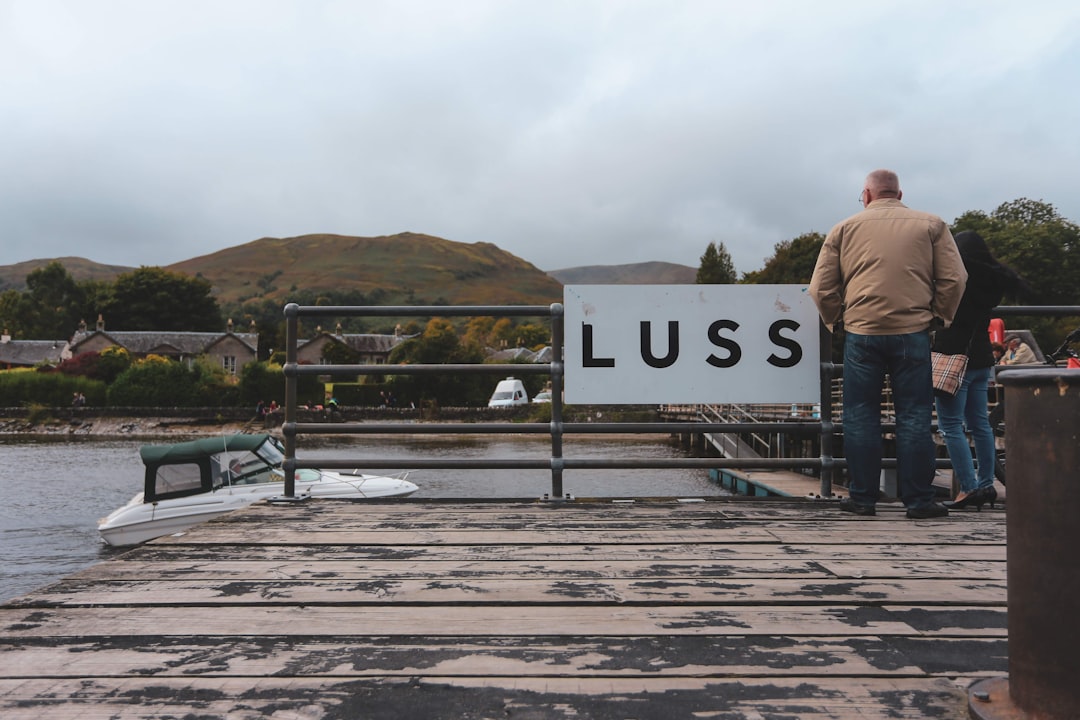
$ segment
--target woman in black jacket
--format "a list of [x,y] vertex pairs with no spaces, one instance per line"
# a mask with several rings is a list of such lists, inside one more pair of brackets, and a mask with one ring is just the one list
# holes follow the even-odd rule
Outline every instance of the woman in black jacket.
[[[992,309],[1000,303],[1004,295],[1015,292],[1023,287],[1023,282],[1015,272],[995,260],[982,237],[972,230],[957,233],[955,240],[968,274],[967,286],[952,325],[936,332],[932,350],[947,354],[965,354],[969,357],[966,374],[956,395],[935,392],[939,431],[944,439],[960,490],[954,502],[945,504],[952,508],[977,507],[989,502],[992,508],[997,496],[994,484],[995,441],[988,417],[988,383],[995,363],[991,348],[988,329]],[[966,427],[971,434],[975,452],[975,464],[964,431]]]

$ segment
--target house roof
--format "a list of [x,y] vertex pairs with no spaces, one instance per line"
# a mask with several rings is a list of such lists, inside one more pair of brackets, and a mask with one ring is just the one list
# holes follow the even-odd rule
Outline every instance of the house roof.
[[533,351],[523,347],[508,348],[501,350],[493,351],[488,354],[488,359],[499,362],[512,362],[514,361],[532,363],[545,363],[550,362],[551,356],[551,349],[549,345],[536,351]]
[[135,354],[148,354],[155,353],[193,355],[204,353],[209,347],[230,336],[237,339],[253,352],[257,351],[258,333],[185,332],[133,331],[94,331],[78,332],[72,338],[72,350],[77,353],[79,347],[95,336],[99,335]]
[[335,334],[327,332],[323,332],[308,340],[302,340],[298,343],[298,347],[303,348],[321,339],[329,339],[343,344],[353,350],[361,353],[382,354],[387,354],[398,344],[407,338],[400,335],[378,334]]
[[63,358],[64,351],[68,348],[66,341],[58,340],[10,340],[0,343],[0,364],[18,366],[33,366],[43,362],[58,364]]

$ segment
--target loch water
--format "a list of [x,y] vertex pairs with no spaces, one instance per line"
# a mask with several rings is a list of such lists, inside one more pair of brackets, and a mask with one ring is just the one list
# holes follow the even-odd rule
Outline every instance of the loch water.
[[[96,530],[97,521],[141,491],[143,468],[138,449],[149,442],[180,442],[182,437],[148,440],[144,438],[0,437],[0,545],[4,554],[0,566],[0,602],[5,602],[124,551],[102,544]],[[495,436],[452,436],[406,435],[303,441],[297,453],[303,460],[336,457],[393,459],[422,458],[549,458],[551,441],[545,436],[525,435]],[[564,470],[562,490],[579,497],[707,497],[724,494],[703,469]],[[408,478],[420,486],[415,498],[538,498],[551,491],[551,473],[547,470],[414,470]],[[665,458],[686,456],[686,451],[663,436],[613,437],[566,438],[562,455],[569,458]]]

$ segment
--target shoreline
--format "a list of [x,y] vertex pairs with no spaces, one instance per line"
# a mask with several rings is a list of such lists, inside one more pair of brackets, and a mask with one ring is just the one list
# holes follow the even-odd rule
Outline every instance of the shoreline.
[[125,437],[155,437],[185,435],[231,434],[245,432],[268,432],[280,435],[280,425],[271,428],[251,427],[250,423],[231,421],[216,422],[198,419],[183,420],[167,418],[145,417],[109,417],[95,419],[91,421],[32,423],[25,419],[13,418],[0,419],[0,437],[82,437],[103,439]]
[[[255,417],[250,410],[240,408],[49,408],[34,412],[21,408],[0,408],[0,437],[81,437],[104,438],[189,436],[266,432],[281,437],[282,417],[279,412],[262,419]],[[542,417],[536,418],[536,406],[492,409],[486,408],[441,408],[434,414],[403,408],[371,408],[345,406],[335,413],[333,421],[355,423],[372,422],[413,424],[516,422],[550,422]],[[585,421],[603,416],[605,421],[644,422],[657,421],[651,410],[636,408],[598,408],[578,407],[573,414]],[[317,422],[330,420],[325,411],[303,410],[298,413],[300,422]],[[628,437],[640,438],[653,436],[666,437],[670,434],[661,431],[654,433],[626,433]],[[581,438],[583,433],[564,434],[567,439]],[[595,436],[614,438],[625,433],[605,434]]]
[[[267,425],[259,423],[198,418],[152,417],[100,417],[89,420],[32,424],[24,418],[0,418],[0,440],[44,438],[57,440],[65,438],[109,439],[126,438],[140,438],[151,439],[196,437],[243,433],[267,433],[282,438],[281,423]],[[614,433],[563,433],[563,445],[599,440],[630,441],[670,441],[672,434],[660,431],[641,433],[626,432]],[[469,437],[471,433],[359,433],[351,437],[409,438],[424,437]],[[457,421],[447,420],[400,420],[401,424],[416,425],[431,425]],[[547,438],[548,434],[526,433],[515,433],[511,431],[502,435],[525,435]]]

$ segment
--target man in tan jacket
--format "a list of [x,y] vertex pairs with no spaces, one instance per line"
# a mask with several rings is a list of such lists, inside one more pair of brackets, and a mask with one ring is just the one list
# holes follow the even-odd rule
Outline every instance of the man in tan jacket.
[[946,516],[949,510],[933,500],[934,448],[932,437],[932,390],[929,329],[935,320],[950,324],[962,296],[968,276],[947,224],[937,216],[910,209],[901,203],[902,194],[896,173],[880,169],[868,174],[859,201],[864,210],[838,223],[827,235],[817,261],[809,289],[824,323],[831,328],[844,324],[843,404],[844,452],[847,462],[850,498],[839,503],[842,511],[874,516],[882,463],[881,403],[885,376],[890,378],[896,415],[897,477],[899,492],[910,519]]

